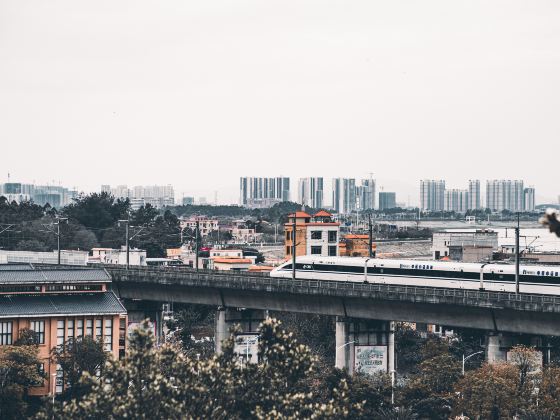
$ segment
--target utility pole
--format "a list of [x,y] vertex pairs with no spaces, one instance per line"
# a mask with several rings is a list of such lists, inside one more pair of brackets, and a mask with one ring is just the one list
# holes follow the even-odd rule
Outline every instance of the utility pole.
[[60,236],[60,224],[61,220],[66,221],[69,219],[65,218],[59,218],[57,215],[57,220],[55,224],[57,227],[56,235],[57,237],[57,265],[61,265],[61,255]]
[[199,269],[199,259],[200,241],[199,222],[197,219],[196,223],[195,234],[195,268],[197,272]]
[[125,225],[125,233],[126,237],[125,237],[126,259],[126,267],[127,271],[129,269],[130,261],[130,240],[131,240],[141,232],[144,228],[145,227],[140,227],[139,229],[134,235],[130,236],[129,229],[132,227],[136,227],[134,226],[130,226],[130,220],[128,219],[124,219],[122,220],[118,220],[118,224],[120,227],[121,223]]
[[368,242],[369,258],[373,258],[373,252],[372,248],[373,244],[373,230],[371,218],[371,214],[369,214],[368,225],[369,238]]
[[126,270],[130,269],[129,268],[129,225],[130,221],[131,220],[128,219],[124,220],[120,220],[118,221],[119,227],[121,223],[125,224],[125,238],[126,258]]
[[292,226],[292,280],[296,280],[296,212],[294,212],[294,214]]
[[518,211],[517,214],[517,225],[515,229],[515,278],[516,290],[516,294],[519,294],[519,282],[520,260],[519,240],[520,236],[520,215]]

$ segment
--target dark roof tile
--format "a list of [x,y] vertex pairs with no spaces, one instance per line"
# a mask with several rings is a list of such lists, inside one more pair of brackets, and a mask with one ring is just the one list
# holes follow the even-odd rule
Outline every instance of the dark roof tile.
[[114,293],[110,292],[70,295],[20,295],[0,296],[0,318],[37,317],[51,315],[61,315],[72,316],[92,314],[106,315],[119,314],[123,314],[127,311]]

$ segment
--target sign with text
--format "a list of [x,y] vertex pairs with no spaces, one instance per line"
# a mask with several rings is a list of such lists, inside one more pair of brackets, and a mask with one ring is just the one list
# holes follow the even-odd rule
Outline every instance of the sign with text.
[[258,364],[258,348],[259,338],[258,334],[239,334],[235,336],[234,343],[234,353],[239,359],[243,363]]
[[354,367],[356,372],[360,372],[369,375],[373,375],[379,372],[387,372],[387,346],[355,345],[355,365]]

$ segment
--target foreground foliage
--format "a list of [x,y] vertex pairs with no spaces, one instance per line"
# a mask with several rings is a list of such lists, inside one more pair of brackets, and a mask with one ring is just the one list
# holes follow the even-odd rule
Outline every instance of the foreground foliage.
[[[329,399],[325,401],[309,387],[302,390],[300,386],[313,371],[315,360],[308,347],[300,344],[288,333],[282,329],[278,321],[269,319],[263,322],[260,329],[259,356],[260,363],[256,365],[242,364],[234,354],[232,341],[226,346],[224,354],[204,360],[195,360],[185,355],[178,346],[166,345],[156,349],[152,333],[146,325],[132,335],[128,354],[123,361],[111,361],[106,365],[101,382],[86,373],[82,378],[83,385],[92,389],[81,398],[72,400],[62,408],[56,410],[55,417],[63,419],[119,419],[124,418],[147,419],[211,418],[215,419],[270,418],[345,418],[362,416],[363,403],[350,400],[348,383],[342,377],[336,384]],[[46,419],[53,414],[47,408],[37,416]]]
[[38,346],[31,341],[27,342],[16,342],[14,346],[4,346],[0,347],[0,419],[16,419],[26,417],[26,413],[28,404],[25,397],[29,388],[35,385],[42,383],[44,376],[37,368],[39,364],[38,353]]

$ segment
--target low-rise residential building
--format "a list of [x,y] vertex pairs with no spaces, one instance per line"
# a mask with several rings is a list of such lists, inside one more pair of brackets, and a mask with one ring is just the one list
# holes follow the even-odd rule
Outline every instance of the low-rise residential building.
[[[58,251],[46,252],[24,251],[14,251],[0,250],[0,263],[19,263],[42,264],[58,264]],[[87,251],[69,250],[61,250],[60,255],[60,262],[64,265],[68,265],[87,266],[89,253]]]
[[210,249],[209,254],[210,258],[220,257],[233,258],[243,258],[243,251],[239,249]]
[[219,222],[217,219],[209,218],[205,216],[194,216],[186,219],[181,217],[180,222],[180,226],[182,230],[186,229],[190,229],[194,232],[196,228],[198,222],[198,227],[201,237],[205,237],[214,231],[219,231]]
[[293,245],[293,231],[295,222],[296,256],[306,255],[339,256],[339,250],[338,246],[340,231],[340,223],[332,220],[332,215],[323,210],[312,216],[305,212],[300,211],[293,213],[288,216],[288,223],[284,225],[285,235],[285,254],[286,258],[291,258]]
[[254,259],[248,258],[242,258],[220,257],[216,257],[212,259],[213,269],[221,271],[247,271],[254,263]]
[[[498,249],[498,233],[492,230],[484,229],[458,229],[456,230],[447,230],[439,232],[434,232],[432,243],[432,254],[434,259],[438,260],[445,257],[451,258],[461,258],[462,262],[468,256],[469,260],[480,257],[484,259],[488,254],[488,249],[494,251]],[[479,251],[475,248],[484,248]],[[453,257],[451,254],[451,249],[453,249]]]
[[[365,234],[347,234],[343,235],[342,239],[339,244],[339,250],[340,256],[367,257],[370,255],[369,249],[369,235]],[[376,246],[373,242],[371,248],[373,256],[377,255],[376,254]]]
[[[126,265],[127,255],[126,247],[122,246],[120,249],[106,248],[92,248],[92,255],[88,258],[88,263],[112,264],[113,265]],[[147,251],[135,248],[131,248],[129,251],[129,265],[140,266],[145,266],[146,264]]]
[[51,358],[51,350],[56,346],[60,346],[71,339],[77,339],[87,336],[103,340],[105,348],[115,358],[123,357],[125,350],[127,319],[127,311],[110,288],[111,278],[104,269],[78,268],[79,267],[63,269],[54,267],[38,269],[29,264],[0,265],[0,347],[13,344],[19,337],[22,331],[28,329],[34,332],[39,349],[40,364],[39,369],[45,373],[45,381],[29,389],[29,394],[33,396],[42,396],[55,393],[62,393],[66,385],[62,370]]
[[257,233],[255,228],[250,226],[245,220],[235,220],[226,229],[231,235],[233,242],[239,244],[248,243],[252,243],[256,242],[260,239],[262,235],[261,233]]

